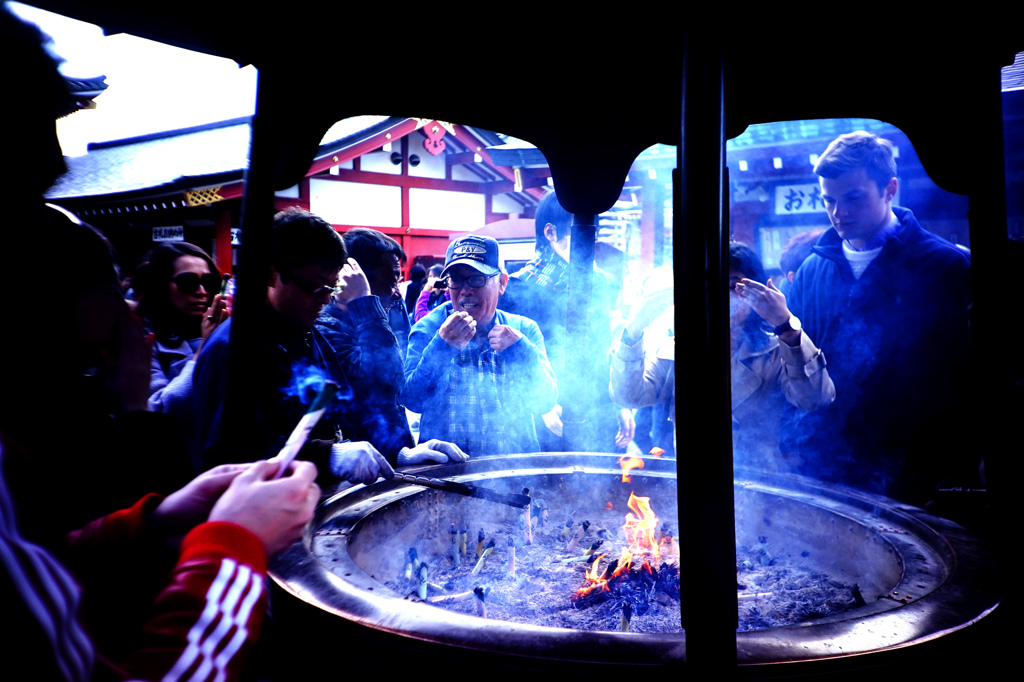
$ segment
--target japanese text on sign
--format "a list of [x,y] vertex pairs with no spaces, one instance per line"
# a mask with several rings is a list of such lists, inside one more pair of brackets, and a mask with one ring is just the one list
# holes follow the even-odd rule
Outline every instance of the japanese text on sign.
[[179,242],[184,241],[184,226],[164,226],[162,227],[153,227],[152,238],[153,242]]
[[816,213],[825,211],[824,203],[821,197],[820,188],[816,182],[812,184],[790,185],[780,185],[775,188],[775,214],[780,215],[788,215],[802,213]]

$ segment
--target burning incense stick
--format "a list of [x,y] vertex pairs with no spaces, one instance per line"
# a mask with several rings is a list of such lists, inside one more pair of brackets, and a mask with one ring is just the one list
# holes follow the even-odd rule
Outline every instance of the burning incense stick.
[[509,576],[514,580],[516,576],[516,552],[514,538],[510,535],[507,544],[507,551],[508,557],[506,569]]
[[483,586],[479,586],[474,589],[473,593],[476,598],[477,614],[479,617],[486,618],[487,614],[485,600],[490,589],[490,587],[484,588]]
[[603,544],[604,540],[599,539],[592,543],[590,547],[584,552],[584,557],[589,557],[593,555],[602,544]]
[[580,527],[577,529],[576,533],[569,542],[567,549],[570,552],[574,551],[577,544],[586,532],[590,525],[590,521],[584,520]]
[[295,427],[281,450],[271,461],[278,460],[281,464],[273,479],[280,478],[304,445],[310,433],[336,396],[339,386],[334,381],[325,381],[323,386],[311,405]]
[[[531,504],[528,504],[524,509],[525,541],[526,545],[532,545],[532,521]],[[529,498],[529,488],[523,487],[522,492],[523,496]]]
[[627,601],[623,603],[620,626],[620,631],[625,632],[629,632],[632,613],[632,606],[630,602]]
[[764,592],[762,593],[751,593],[741,594],[737,595],[737,601],[741,602],[771,598],[774,594],[771,592]]
[[482,556],[482,553],[484,548],[485,536],[483,528],[480,528],[478,532],[478,541],[476,547],[475,554],[478,559]]
[[459,567],[461,564],[461,555],[459,549],[459,545],[458,532],[454,523],[452,523],[450,528],[451,546],[451,552],[450,552],[452,561],[455,567]]
[[459,602],[474,597],[474,591],[466,591],[464,592],[447,595],[435,595],[426,599],[427,602],[435,604],[441,604]]
[[412,580],[414,576],[418,576],[420,562],[418,558],[417,550],[414,548],[409,548],[407,561],[405,567],[405,576],[406,580]]
[[419,583],[418,584],[418,594],[421,600],[426,600],[427,596],[427,592],[428,582],[427,578],[428,568],[426,563],[422,562],[419,567],[418,574]]
[[493,551],[496,544],[495,540],[491,539],[484,548],[477,563],[471,572],[471,575],[475,576],[479,574],[486,559]]
[[541,527],[545,525],[548,517],[548,510],[545,503],[538,499],[533,501],[532,510],[533,524],[537,527]]
[[570,517],[566,522],[561,531],[561,538],[563,542],[567,542],[571,536],[573,523],[573,519]]
[[460,554],[465,555],[467,554],[467,543],[468,527],[465,521],[459,529],[459,550]]

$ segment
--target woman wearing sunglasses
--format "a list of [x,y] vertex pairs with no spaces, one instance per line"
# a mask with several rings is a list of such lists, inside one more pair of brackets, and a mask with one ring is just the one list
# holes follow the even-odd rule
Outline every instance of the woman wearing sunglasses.
[[230,311],[220,293],[222,277],[211,257],[200,248],[185,242],[163,243],[153,251],[149,261],[139,273],[140,298],[136,311],[154,337],[150,387],[149,410],[156,412],[165,412],[178,419],[187,428],[191,421],[191,397],[192,377],[196,359],[203,343],[218,325],[228,318]]

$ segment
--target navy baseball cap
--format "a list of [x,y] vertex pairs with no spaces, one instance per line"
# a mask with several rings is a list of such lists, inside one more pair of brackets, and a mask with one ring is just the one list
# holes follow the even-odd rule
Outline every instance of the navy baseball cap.
[[499,244],[494,238],[469,235],[456,239],[449,245],[446,256],[445,267],[440,276],[442,278],[446,277],[449,271],[453,266],[461,264],[467,265],[485,275],[491,276],[499,272]]

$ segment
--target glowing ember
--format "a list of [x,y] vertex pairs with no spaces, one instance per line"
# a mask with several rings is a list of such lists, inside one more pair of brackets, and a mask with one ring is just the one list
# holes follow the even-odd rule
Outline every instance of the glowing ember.
[[605,505],[604,504],[604,509],[608,510],[612,510],[614,509],[614,505],[611,501],[607,501]]
[[641,469],[644,467],[644,463],[642,459],[638,457],[622,455],[618,460],[622,470],[622,482],[631,482],[631,478],[629,472],[633,469]]
[[659,447],[652,447],[649,454],[655,457],[661,457],[662,454],[664,454],[665,450]]

